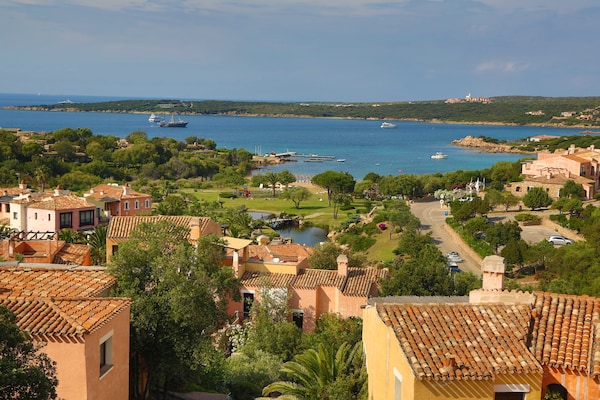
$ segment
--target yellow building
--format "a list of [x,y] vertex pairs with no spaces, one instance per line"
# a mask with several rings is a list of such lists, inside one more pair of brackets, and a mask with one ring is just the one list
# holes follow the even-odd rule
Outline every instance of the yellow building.
[[504,261],[500,256],[490,256],[483,260],[483,289],[471,292],[470,297],[405,297],[372,299],[364,313],[363,338],[368,376],[369,400],[458,399],[521,400],[542,399],[549,390],[558,393],[563,400],[598,400],[600,396],[600,298],[536,292],[532,293],[503,291]]

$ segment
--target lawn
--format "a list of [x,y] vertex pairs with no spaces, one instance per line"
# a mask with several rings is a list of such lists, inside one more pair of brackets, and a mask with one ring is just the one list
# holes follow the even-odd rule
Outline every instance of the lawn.
[[[367,212],[365,201],[361,199],[354,199],[352,203],[352,209],[338,211],[338,219],[333,219],[333,207],[328,207],[326,193],[315,193],[308,199],[300,203],[300,207],[296,209],[292,201],[272,197],[272,191],[266,191],[256,188],[252,188],[249,197],[226,198],[219,195],[223,193],[230,193],[231,189],[185,190],[185,192],[194,195],[198,200],[211,202],[222,201],[223,207],[232,208],[244,206],[250,211],[271,212],[277,215],[282,213],[297,215],[316,226],[323,227],[331,231],[339,228],[340,224],[346,220],[348,216]],[[394,258],[393,250],[397,247],[397,237],[395,233],[390,241],[388,232],[384,231],[374,236],[377,241],[366,253],[370,261],[388,261]]]

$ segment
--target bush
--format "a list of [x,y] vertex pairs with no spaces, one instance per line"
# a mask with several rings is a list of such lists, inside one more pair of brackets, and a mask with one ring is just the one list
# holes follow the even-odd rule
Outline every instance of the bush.
[[531,225],[540,224],[541,222],[541,217],[528,213],[523,213],[515,216],[514,219],[518,222],[522,223],[525,225]]
[[230,192],[221,192],[220,194],[219,192],[219,197],[224,198],[228,198],[230,199],[239,197],[237,195],[237,194]]

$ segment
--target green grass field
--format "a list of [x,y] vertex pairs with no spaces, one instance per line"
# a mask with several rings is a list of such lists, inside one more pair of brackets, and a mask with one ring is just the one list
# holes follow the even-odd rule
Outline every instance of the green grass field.
[[[233,208],[244,206],[250,211],[272,212],[277,215],[283,212],[300,216],[307,222],[331,230],[337,230],[341,223],[347,219],[349,215],[367,212],[365,200],[355,199],[352,204],[352,209],[339,211],[337,220],[333,218],[333,207],[328,207],[326,193],[321,194],[315,193],[308,199],[300,203],[298,210],[292,201],[272,197],[272,191],[263,191],[259,189],[251,189],[249,197],[225,198],[221,197],[219,193],[230,193],[231,189],[211,189],[207,190],[186,190],[185,192],[194,196],[199,200],[211,202],[216,201],[222,201],[224,207]],[[374,236],[377,241],[366,253],[370,261],[387,261],[394,258],[393,250],[397,247],[397,235],[393,235],[390,241],[388,232],[383,232]]]

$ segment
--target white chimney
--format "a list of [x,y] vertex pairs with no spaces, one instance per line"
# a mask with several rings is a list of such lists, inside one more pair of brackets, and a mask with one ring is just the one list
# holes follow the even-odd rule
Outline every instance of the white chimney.
[[348,259],[347,255],[343,254],[341,254],[336,259],[337,263],[337,267],[338,275],[343,276],[348,276]]

